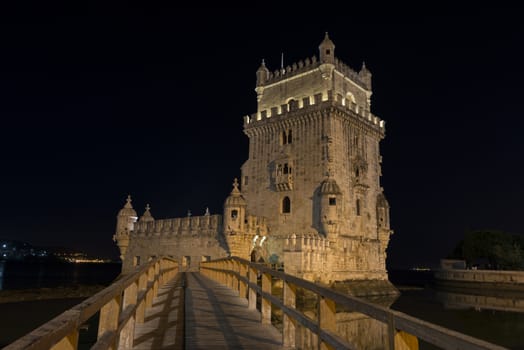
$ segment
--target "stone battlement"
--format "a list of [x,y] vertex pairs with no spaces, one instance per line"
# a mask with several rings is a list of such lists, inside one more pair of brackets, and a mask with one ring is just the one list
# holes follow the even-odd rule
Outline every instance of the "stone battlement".
[[289,103],[278,106],[272,107],[268,110],[264,110],[248,115],[244,116],[244,128],[252,124],[265,121],[273,117],[278,117],[297,110],[302,110],[305,112],[312,111],[330,106],[336,106],[340,107],[344,110],[352,112],[362,120],[366,122],[379,127],[383,132],[385,129],[385,121],[374,115],[368,110],[350,101],[339,94],[334,94],[332,90],[329,90],[326,94],[320,93],[306,97],[301,100],[293,100]]
[[139,235],[188,235],[207,235],[220,232],[222,220],[222,215],[205,215],[203,216],[195,216],[179,218],[173,218],[144,222],[136,222],[132,234]]
[[331,242],[327,239],[321,237],[317,235],[300,235],[292,234],[285,239],[284,251],[291,252],[305,252],[312,251],[322,253],[328,252],[331,248],[330,246]]
[[[317,68],[322,64],[314,54],[311,58],[308,57],[304,59],[287,66],[283,69],[279,69],[269,72],[266,80],[260,85],[263,86],[269,85]],[[347,65],[337,58],[335,58],[335,69],[337,70],[362,87],[369,89],[370,87],[364,82],[362,80],[358,73],[352,69]]]

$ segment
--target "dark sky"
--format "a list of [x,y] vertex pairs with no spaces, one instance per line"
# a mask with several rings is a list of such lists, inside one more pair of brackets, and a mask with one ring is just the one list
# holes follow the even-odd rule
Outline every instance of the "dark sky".
[[377,13],[369,9],[323,10],[306,13],[270,10],[147,8],[120,5],[114,8],[107,7],[64,10],[44,8],[31,12],[5,14],[0,24],[0,144],[3,150],[0,177],[0,236],[46,245],[63,245],[106,256],[117,256],[117,249],[112,241],[117,213],[129,192],[140,215],[148,202],[156,218],[184,216],[189,208],[197,216],[209,207],[212,213],[218,213],[248,154],[247,138],[242,131],[242,116],[256,111],[255,72],[264,57],[270,69],[277,69],[283,51],[286,64],[318,53],[318,45],[327,30],[336,46],[336,56],[358,71],[364,59],[373,76],[372,111],[386,122],[386,137],[381,144],[383,159],[382,183],[391,207],[391,225],[395,232],[390,242],[388,262],[389,267],[434,264],[451,250],[467,229],[491,228],[523,234],[523,131],[524,23],[510,10],[470,11],[452,15],[434,14]]

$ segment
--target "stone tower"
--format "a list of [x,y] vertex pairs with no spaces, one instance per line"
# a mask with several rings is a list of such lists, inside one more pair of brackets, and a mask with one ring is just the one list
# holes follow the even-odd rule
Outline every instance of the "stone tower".
[[244,118],[244,132],[249,138],[249,157],[242,167],[242,195],[247,205],[246,213],[267,218],[268,236],[266,249],[269,255],[276,256],[284,265],[286,271],[314,281],[330,283],[351,280],[388,280],[385,265],[386,250],[391,232],[389,225],[389,207],[380,184],[381,168],[380,141],[385,135],[385,122],[370,112],[371,74],[363,64],[360,71],[356,72],[336,58],[334,45],[327,33],[319,46],[319,54],[270,73],[264,61],[256,73],[257,112]]
[[371,74],[364,64],[358,73],[335,57],[335,45],[327,34],[319,46],[319,54],[271,72],[263,60],[256,74],[257,112],[244,118],[244,132],[249,138],[249,158],[241,167],[241,184],[235,179],[231,193],[224,202],[223,215],[210,215],[208,209],[203,216],[159,219],[153,217],[148,206],[139,220],[129,198],[118,214],[115,240],[120,248],[124,272],[132,271],[135,266],[155,256],[166,255],[176,258],[186,270],[197,270],[200,262],[230,256],[236,256],[258,262],[283,263],[285,272],[316,282],[345,287],[347,292],[357,294],[347,288],[371,281],[374,289],[365,288],[365,294],[388,294],[396,292],[387,279],[385,264],[387,247],[392,233],[389,223],[389,206],[380,184],[381,162],[379,143],[385,136],[385,123],[370,112]]

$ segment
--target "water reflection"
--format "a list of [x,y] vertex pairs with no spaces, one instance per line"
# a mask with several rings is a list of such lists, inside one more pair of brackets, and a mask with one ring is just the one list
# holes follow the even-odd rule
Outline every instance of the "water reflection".
[[449,287],[440,287],[436,291],[436,299],[441,302],[446,309],[455,309],[460,310],[469,309],[473,309],[477,311],[486,310],[491,310],[524,313],[524,293],[511,291],[501,291],[484,290],[480,288],[476,289],[457,288]]

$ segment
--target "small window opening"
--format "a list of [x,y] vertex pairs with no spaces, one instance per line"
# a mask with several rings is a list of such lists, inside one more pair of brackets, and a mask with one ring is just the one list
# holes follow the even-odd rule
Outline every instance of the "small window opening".
[[287,174],[290,173],[290,168],[289,168],[287,163],[285,163],[283,169],[283,174]]
[[326,51],[326,55],[330,55],[330,51],[328,48]]
[[357,199],[356,202],[356,215],[359,216],[361,215],[361,210],[360,199]]
[[238,210],[232,210],[231,213],[231,217],[232,219],[236,219],[238,216]]
[[289,197],[287,197],[287,196],[283,198],[282,205],[282,213],[290,213],[291,209],[291,203]]
[[290,144],[292,143],[292,132],[290,129],[288,132],[287,139],[287,143]]
[[282,138],[282,144],[285,144],[283,145],[287,144],[287,138],[286,131],[283,131]]
[[358,178],[360,174],[358,166],[355,170],[355,176]]
[[336,204],[336,197],[330,197],[329,200],[329,205],[331,206],[335,206]]
[[141,262],[141,257],[139,256],[135,256],[134,259],[134,266],[139,266]]
[[244,185],[248,185],[248,176],[244,176]]

